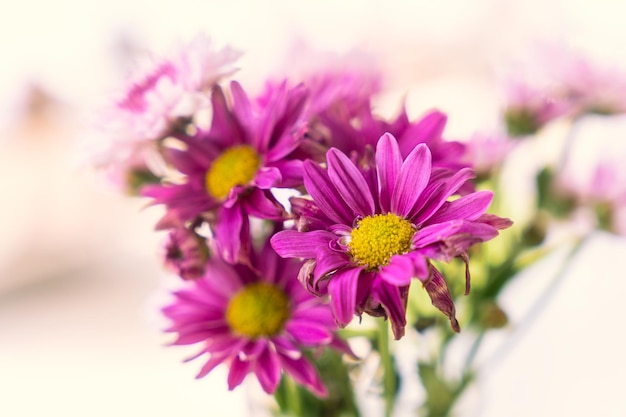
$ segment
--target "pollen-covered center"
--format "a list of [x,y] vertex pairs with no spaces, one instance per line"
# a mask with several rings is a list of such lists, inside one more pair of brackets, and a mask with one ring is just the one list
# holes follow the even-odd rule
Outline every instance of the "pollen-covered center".
[[410,251],[411,241],[415,231],[410,222],[392,213],[387,214],[378,214],[363,218],[351,232],[351,238],[348,244],[349,252],[355,262],[362,266],[366,266],[372,270],[388,264],[392,256]]
[[230,300],[226,312],[226,322],[235,333],[255,339],[259,337],[276,335],[282,331],[290,313],[288,296],[279,288],[270,284],[260,282],[247,285]]
[[207,190],[214,198],[221,199],[227,197],[231,189],[237,185],[244,185],[248,183],[253,179],[258,170],[260,162],[260,158],[258,154],[251,146],[245,145],[239,145],[227,149],[214,160],[206,175],[205,181]]

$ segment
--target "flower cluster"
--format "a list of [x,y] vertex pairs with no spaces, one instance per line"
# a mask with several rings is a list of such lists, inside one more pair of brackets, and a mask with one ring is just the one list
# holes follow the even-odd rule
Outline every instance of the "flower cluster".
[[[259,95],[249,94],[237,81],[224,82],[233,72],[238,53],[228,48],[217,50],[206,37],[200,37],[170,58],[160,60],[136,79],[106,115],[112,140],[101,165],[118,173],[117,182],[165,210],[156,227],[168,233],[163,253],[165,266],[182,278],[180,290],[174,293],[174,302],[163,309],[177,345],[198,344],[205,359],[199,378],[221,364],[229,366],[228,385],[231,390],[252,372],[268,394],[276,391],[283,372],[318,396],[328,393],[311,360],[314,351],[327,347],[343,353],[351,353],[339,330],[363,314],[389,320],[396,340],[406,333],[408,296],[417,281],[456,331],[460,331],[449,281],[465,280],[465,294],[470,290],[469,249],[496,236],[512,222],[487,212],[494,193],[475,190],[473,168],[464,144],[444,139],[446,115],[435,109],[412,121],[404,109],[390,121],[376,115],[371,104],[380,87],[379,76],[354,70],[321,72],[294,84],[290,80],[270,81]],[[435,263],[452,261],[456,257],[466,265],[463,277],[445,275]],[[280,189],[296,194],[287,205],[281,198]]]

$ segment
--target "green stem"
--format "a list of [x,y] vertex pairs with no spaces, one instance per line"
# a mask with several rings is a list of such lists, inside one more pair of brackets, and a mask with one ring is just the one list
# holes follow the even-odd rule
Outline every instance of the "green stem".
[[396,392],[396,375],[393,363],[393,359],[390,351],[389,342],[389,328],[387,320],[379,320],[378,345],[379,352],[383,369],[383,392],[385,403],[385,416],[390,417],[393,409]]
[[287,376],[285,380],[287,388],[287,394],[286,398],[287,404],[287,410],[289,410],[289,416],[302,416],[302,401],[298,387],[295,382],[291,377]]

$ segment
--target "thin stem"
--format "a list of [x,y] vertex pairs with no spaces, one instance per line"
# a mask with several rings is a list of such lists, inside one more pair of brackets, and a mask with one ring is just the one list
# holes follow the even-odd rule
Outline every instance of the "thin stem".
[[389,327],[386,320],[379,320],[378,347],[381,360],[381,364],[383,368],[383,392],[385,403],[385,416],[390,417],[393,409],[396,391],[396,376],[392,358],[389,346]]
[[298,387],[295,382],[291,377],[287,376],[285,380],[287,388],[287,394],[286,398],[287,404],[287,409],[289,410],[289,414],[295,416],[302,416],[302,401]]

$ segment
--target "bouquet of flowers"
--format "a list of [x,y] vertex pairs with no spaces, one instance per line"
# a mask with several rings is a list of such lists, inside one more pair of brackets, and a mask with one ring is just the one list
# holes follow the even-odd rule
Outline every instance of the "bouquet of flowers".
[[[165,210],[155,229],[168,233],[162,254],[165,266],[180,278],[180,287],[162,310],[176,345],[197,345],[200,379],[218,366],[228,367],[227,387],[233,390],[251,373],[266,393],[275,396],[270,411],[283,416],[357,416],[365,413],[356,389],[367,379],[365,392],[379,400],[381,412],[390,417],[397,407],[407,373],[418,376],[423,391],[413,410],[427,416],[447,416],[477,374],[472,361],[486,333],[507,326],[507,316],[498,303],[498,295],[519,271],[551,252],[557,244],[545,241],[552,221],[569,217],[590,199],[566,192],[559,174],[563,166],[550,162],[536,171],[537,201],[529,218],[498,237],[513,221],[495,214],[508,208],[499,191],[502,164],[522,142],[531,142],[548,123],[563,119],[572,125],[590,112],[620,112],[613,102],[593,101],[584,86],[537,92],[522,83],[512,84],[502,120],[507,132],[457,142],[445,139],[446,115],[434,109],[413,120],[404,109],[388,120],[376,114],[373,102],[380,90],[382,76],[364,70],[331,68],[300,79],[269,80],[260,94],[250,95],[233,77],[239,53],[229,48],[217,48],[208,37],[200,36],[169,57],[160,58],[134,77],[122,95],[104,112],[105,149],[95,162],[120,189]],[[612,189],[596,196],[592,209],[601,214],[598,226],[613,230],[626,192]],[[452,375],[444,371],[446,351],[462,328],[472,339],[463,368]],[[402,365],[399,345],[426,346],[412,356],[409,367]],[[596,180],[614,188],[613,172],[601,169]],[[571,250],[574,255],[583,239],[577,236]]]

